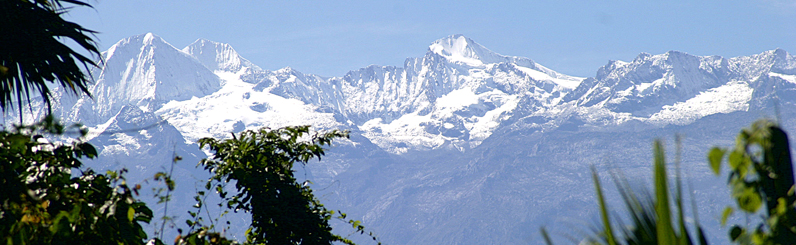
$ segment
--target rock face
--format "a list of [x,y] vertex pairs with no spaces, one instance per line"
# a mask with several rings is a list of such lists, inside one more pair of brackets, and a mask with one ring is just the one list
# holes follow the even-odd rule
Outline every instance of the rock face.
[[[458,34],[432,42],[425,56],[407,59],[402,67],[373,65],[330,78],[302,73],[288,67],[275,71],[263,70],[237,54],[230,45],[200,39],[180,51],[152,33],[123,39],[104,53],[105,65],[94,73],[97,82],[91,89],[94,99],[61,96],[54,112],[66,121],[81,121],[99,133],[92,141],[101,151],[96,168],[130,168],[135,178],[145,178],[170,162],[175,152],[190,163],[178,164],[180,179],[206,178],[206,174],[191,168],[197,160],[207,156],[194,144],[201,137],[223,138],[246,129],[310,124],[319,129],[346,129],[353,135],[330,149],[324,160],[295,170],[314,182],[323,202],[332,209],[340,209],[361,220],[388,244],[490,244],[541,243],[537,230],[543,224],[556,234],[574,234],[572,226],[587,229],[583,217],[597,219],[588,165],[597,165],[599,170],[619,169],[632,181],[649,179],[652,139],[664,137],[672,150],[676,132],[684,136],[682,166],[712,241],[720,243],[727,237],[714,218],[729,203],[723,181],[710,173],[703,158],[712,145],[730,146],[737,131],[761,116],[777,117],[787,130],[796,126],[796,57],[780,49],[742,57],[695,56],[675,51],[657,55],[642,53],[631,62],[613,61],[598,69],[594,77],[582,78],[563,75],[525,58],[500,55]],[[189,182],[184,193],[193,193]],[[188,207],[175,208],[183,213]]]

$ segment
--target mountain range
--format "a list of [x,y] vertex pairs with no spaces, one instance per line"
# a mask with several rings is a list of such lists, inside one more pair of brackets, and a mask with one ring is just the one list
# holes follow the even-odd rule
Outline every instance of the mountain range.
[[[201,39],[180,50],[156,35],[149,33],[122,39],[102,54],[102,65],[90,72],[96,83],[89,89],[93,97],[72,97],[55,88],[53,114],[67,122],[80,122],[91,128],[90,140],[101,152],[91,167],[99,169],[130,168],[129,179],[141,181],[167,168],[176,154],[182,157],[175,173],[182,182],[173,206],[190,207],[196,183],[208,175],[192,166],[209,155],[194,144],[202,137],[227,138],[241,130],[311,124],[315,130],[341,129],[351,131],[351,139],[338,141],[322,160],[296,169],[297,175],[313,181],[321,201],[334,210],[340,209],[361,220],[386,244],[541,244],[538,227],[547,226],[558,242],[581,236],[599,223],[588,166],[595,165],[606,183],[611,181],[609,172],[621,172],[632,182],[644,187],[651,176],[652,140],[663,138],[672,161],[678,155],[702,223],[706,224],[710,241],[726,244],[726,230],[719,225],[720,210],[731,203],[722,177],[713,177],[704,159],[711,146],[731,146],[738,131],[760,117],[775,118],[786,129],[796,128],[796,57],[781,48],[743,57],[696,56],[676,51],[655,55],[643,53],[631,61],[611,61],[598,69],[593,77],[584,78],[561,74],[527,58],[501,55],[460,34],[433,41],[423,57],[407,58],[402,66],[368,66],[335,78],[306,74],[288,67],[273,71],[260,68],[239,55],[230,45]],[[47,113],[41,103],[34,100],[34,109],[23,120],[30,123]],[[609,203],[621,209],[616,191],[608,191]],[[184,220],[186,208],[177,208],[168,214]],[[20,121],[13,112],[4,116],[7,123]],[[675,145],[675,135],[680,135],[681,144]],[[233,227],[229,234],[243,234]]]

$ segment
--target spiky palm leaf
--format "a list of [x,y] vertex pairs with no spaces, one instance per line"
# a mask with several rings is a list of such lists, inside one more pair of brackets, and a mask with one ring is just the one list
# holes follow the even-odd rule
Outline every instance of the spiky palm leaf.
[[88,66],[97,66],[94,61],[67,46],[65,40],[71,40],[86,50],[90,56],[100,56],[96,42],[89,36],[96,32],[84,28],[78,24],[64,20],[62,16],[68,8],[61,3],[92,7],[84,2],[73,0],[37,0],[33,1],[21,0],[0,0],[0,50],[0,107],[4,111],[17,106],[21,117],[25,101],[29,106],[32,96],[41,96],[49,111],[51,107],[51,84],[58,84],[68,92],[74,94],[84,93],[89,94],[88,87],[92,79],[85,75],[81,66],[88,70]]
[[[691,240],[692,236],[685,225],[682,195],[681,180],[678,174],[674,197],[674,211],[670,205],[669,187],[662,143],[655,140],[654,147],[654,196],[642,190],[642,195],[636,194],[631,186],[619,172],[614,173],[614,180],[627,209],[630,219],[630,225],[624,225],[620,219],[616,219],[621,224],[617,226],[611,225],[611,220],[596,170],[592,166],[592,177],[594,181],[598,204],[600,209],[602,227],[595,231],[595,238],[585,242],[589,244],[606,244],[610,245],[625,244],[629,245],[642,244],[689,245],[696,244],[707,245],[701,226],[695,218],[696,242]],[[545,230],[541,230],[547,244],[552,244]],[[615,233],[614,228],[619,228],[620,237]]]

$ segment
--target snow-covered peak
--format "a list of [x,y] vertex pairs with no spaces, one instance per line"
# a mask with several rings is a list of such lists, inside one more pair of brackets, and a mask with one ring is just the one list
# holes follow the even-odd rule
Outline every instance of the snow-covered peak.
[[772,69],[775,72],[787,73],[792,74],[796,73],[796,56],[791,55],[786,51],[782,49],[778,48],[771,53],[776,57],[777,62]]
[[[637,56],[634,60],[635,61],[642,61],[650,58],[652,55],[648,53],[644,52],[643,52],[638,55]],[[627,62],[623,62],[621,63],[625,63]]]
[[[176,48],[158,36],[151,33],[125,38],[113,46],[108,52],[103,69],[96,86],[121,86],[125,88],[113,93],[124,96],[113,96],[117,100],[123,98],[136,100],[141,99],[153,99],[163,101],[188,99],[194,96],[204,96],[217,90],[220,86],[220,80],[194,57]],[[93,91],[96,96],[103,96],[97,91]]]
[[577,98],[579,106],[589,107],[594,106],[603,107],[616,112],[629,113],[635,116],[647,117],[660,111],[663,106],[671,105],[691,99],[703,92],[720,87],[734,80],[738,80],[727,59],[717,56],[697,56],[677,51],[670,51],[663,54],[652,55],[645,53],[641,53],[631,62],[612,61],[599,69],[595,77],[588,79],[563,100],[567,101]]
[[203,39],[199,39],[181,50],[196,58],[209,69],[214,71],[219,70],[231,72],[237,72],[245,68],[255,71],[260,71],[262,69],[240,56],[229,44],[216,42]]
[[462,35],[452,35],[445,38],[440,39],[436,41],[429,46],[429,52],[437,54],[444,57],[450,61],[473,66],[480,66],[485,64],[505,62],[509,58],[493,52],[472,40]]
[[727,64],[735,72],[742,77],[743,80],[753,80],[770,72],[783,73],[783,74],[796,73],[796,56],[790,55],[787,51],[780,49],[775,49],[752,55],[729,58]]
[[630,63],[624,63],[636,68],[643,66],[663,68],[668,68],[681,66],[688,65],[693,65],[694,62],[699,63],[701,57],[688,54],[687,53],[674,50],[671,50],[663,54],[651,55],[651,54],[642,52]]
[[586,80],[570,94],[565,97],[564,101],[578,100],[576,105],[582,108],[599,108],[611,111],[614,118],[627,117],[649,122],[655,125],[678,124],[687,124],[708,115],[747,110],[753,106],[760,108],[772,99],[791,103],[785,99],[794,87],[796,72],[796,58],[783,50],[777,49],[758,54],[727,59],[719,56],[697,56],[677,51],[670,51],[663,54],[653,55],[642,53],[631,62],[613,61],[599,69],[596,76]]
[[129,37],[123,39],[119,41],[115,44],[110,47],[103,55],[106,60],[112,58],[116,54],[123,52],[133,52],[137,50],[142,50],[148,47],[174,48],[173,46],[164,40],[160,37],[150,32],[151,33],[142,34]]
[[145,34],[142,34],[143,38],[145,44],[150,44],[157,41],[158,42],[165,42],[163,39],[153,33],[149,32]]
[[777,48],[777,49],[765,51],[760,54],[750,56],[750,57],[754,57],[760,59],[766,59],[774,61],[785,61],[792,57],[791,56],[786,50],[779,48]]
[[291,74],[300,73],[300,72],[289,66],[287,66],[278,70],[274,71],[274,73],[281,74]]
[[220,79],[194,57],[176,48],[153,33],[148,33],[123,39],[111,47],[105,54],[105,60],[96,84],[89,89],[95,100],[81,99],[72,110],[77,114],[74,119],[91,125],[101,123],[114,115],[124,106],[128,104],[135,105],[150,111],[158,109],[163,103],[173,100],[185,100],[195,97],[201,97],[212,93],[220,88]]
[[275,103],[253,100],[262,96],[274,96],[300,103],[306,107],[302,114],[329,119],[327,123],[355,128],[377,145],[391,152],[449,147],[463,151],[475,147],[511,118],[535,117],[548,118],[531,125],[553,127],[556,123],[550,120],[581,108],[589,108],[617,114],[617,122],[630,118],[645,118],[663,123],[674,122],[688,116],[696,118],[709,114],[743,109],[753,86],[737,81],[751,81],[748,70],[771,75],[774,82],[791,82],[790,67],[796,67],[793,57],[783,50],[774,50],[757,55],[728,59],[717,56],[696,56],[676,51],[653,55],[643,52],[629,62],[613,61],[599,69],[595,77],[586,79],[561,74],[525,58],[500,55],[462,35],[454,35],[432,42],[425,56],[407,59],[403,67],[373,65],[348,72],[345,76],[328,78],[304,73],[289,67],[273,71],[261,70],[243,58],[228,44],[199,39],[182,50],[177,50],[155,35],[150,33],[124,39],[108,51],[106,66],[93,91],[99,103],[82,107],[81,114],[97,115],[104,122],[127,104],[162,116],[191,118],[175,125],[194,137],[214,130],[215,125],[195,126],[200,117],[186,115],[187,111],[198,113],[210,97],[224,104],[241,101],[236,108],[225,107],[215,123],[235,130],[247,125],[264,125],[275,119],[240,120],[252,113],[265,114],[277,107]]

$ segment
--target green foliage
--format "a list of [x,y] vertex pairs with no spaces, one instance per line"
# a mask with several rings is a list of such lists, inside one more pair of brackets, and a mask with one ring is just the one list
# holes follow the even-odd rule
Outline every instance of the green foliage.
[[161,217],[161,226],[159,230],[156,230],[154,235],[159,239],[162,240],[166,224],[170,223],[173,228],[174,224],[174,217],[168,215],[169,200],[170,202],[172,197],[171,192],[175,190],[176,186],[176,182],[172,179],[174,167],[178,161],[182,160],[181,156],[177,156],[175,150],[175,154],[172,160],[168,172],[158,172],[154,175],[153,180],[158,182],[162,182],[166,187],[152,188],[155,197],[158,201],[157,204],[164,204],[164,209],[163,214]]
[[[728,159],[729,171],[728,184],[738,209],[748,215],[760,214],[764,221],[752,228],[735,225],[730,230],[730,237],[733,241],[744,244],[792,244],[796,239],[796,195],[794,195],[794,177],[789,144],[786,133],[773,122],[765,120],[761,120],[754,123],[750,128],[742,130],[736,138],[736,145],[729,154]],[[714,170],[717,174],[723,158],[729,150],[715,148],[710,151],[708,159]],[[722,217],[722,225],[734,212],[735,208],[727,206]]]
[[[123,176],[126,170],[98,174],[89,169],[83,171],[81,158],[94,158],[98,153],[93,146],[79,139],[69,143],[52,143],[43,135],[64,133],[65,128],[49,116],[41,122],[31,126],[17,126],[12,132],[4,131],[0,132],[0,211],[0,235],[7,244],[142,244],[147,236],[138,222],[150,222],[153,213],[145,204],[134,199],[133,192],[137,193],[140,186],[129,188]],[[94,32],[61,18],[67,9],[63,3],[79,6],[91,6],[78,0],[1,0],[0,5],[0,84],[0,108],[4,111],[16,104],[22,121],[23,101],[31,102],[32,96],[40,95],[50,111],[51,101],[49,84],[54,83],[64,88],[67,93],[88,93],[90,78],[84,74],[80,64],[87,70],[89,65],[96,66],[93,60],[71,49],[63,41],[70,40],[79,45],[91,55],[101,56],[96,44],[89,36]],[[82,136],[88,132],[84,129],[80,129]]]
[[[654,144],[654,181],[656,218],[657,244],[679,244],[679,242],[672,226],[672,214],[669,201],[669,186],[667,182],[668,177],[666,171],[663,148],[661,142],[656,140]],[[681,208],[681,202],[676,205]],[[679,214],[684,210],[678,210]],[[682,235],[687,236],[687,234]]]
[[78,139],[70,144],[62,144],[50,143],[43,134],[60,134],[66,129],[50,117],[30,127],[19,126],[12,132],[0,131],[0,183],[3,187],[0,193],[0,234],[7,244],[141,244],[147,236],[138,222],[150,222],[153,213],[145,204],[135,200],[132,193],[138,189],[128,187],[122,174],[127,170],[97,174],[90,170],[81,170],[81,157],[94,158],[97,154],[95,147]]
[[[671,208],[668,179],[666,169],[665,156],[662,144],[659,140],[654,142],[654,163],[653,167],[654,191],[654,198],[647,196],[640,196],[636,194],[626,180],[621,177],[614,176],[614,180],[618,188],[630,217],[631,221],[630,225],[619,226],[622,237],[616,235],[610,220],[609,209],[604,199],[600,182],[596,170],[592,167],[592,177],[594,181],[602,223],[602,230],[596,233],[596,238],[587,239],[586,244],[605,244],[614,245],[619,244],[638,245],[642,244],[683,245],[699,244],[703,245],[707,244],[703,231],[699,224],[698,219],[695,218],[696,233],[696,240],[692,241],[692,236],[685,224],[681,182],[678,171],[674,199],[675,208]],[[547,244],[552,244],[546,232],[542,229],[542,234]]]
[[5,111],[16,102],[21,118],[22,112],[23,98],[30,102],[32,92],[41,96],[50,110],[50,90],[47,84],[56,82],[68,92],[75,94],[82,93],[89,94],[88,87],[90,80],[82,71],[80,65],[88,70],[88,65],[96,66],[93,60],[69,48],[63,41],[67,39],[76,43],[86,50],[89,54],[99,57],[100,53],[94,40],[89,35],[95,33],[75,23],[69,22],[61,18],[67,9],[61,2],[79,6],[91,6],[81,1],[75,0],[55,0],[51,1],[43,0],[2,0],[0,4],[0,36],[0,107]]
[[179,237],[175,240],[175,244],[205,245],[228,245],[237,244],[239,242],[225,238],[221,233],[209,231],[211,230],[205,227],[202,227],[184,237]]
[[601,185],[596,171],[593,165],[591,169],[592,171],[592,177],[594,184],[598,201],[598,206],[599,204],[602,223],[605,230],[601,235],[605,237],[607,244],[616,245],[616,243],[609,216],[606,203],[603,195]]
[[[49,143],[39,132],[62,133],[64,129],[49,116],[44,122],[30,127],[20,127],[14,133],[0,132],[0,172],[2,191],[0,195],[0,233],[8,244],[141,244],[147,236],[138,222],[149,222],[154,214],[147,206],[133,198],[133,192],[137,195],[140,185],[129,189],[123,176],[124,170],[103,175],[80,170],[82,157],[93,158],[98,154],[92,145],[78,140],[70,145]],[[291,169],[295,162],[305,164],[312,159],[321,157],[332,140],[348,134],[336,131],[311,137],[309,142],[300,141],[310,131],[308,126],[274,130],[246,131],[230,140],[203,139],[199,142],[217,153],[214,160],[204,160],[201,164],[215,176],[206,185],[208,191],[214,185],[229,209],[246,211],[252,213],[252,225],[246,235],[249,243],[294,244],[328,244],[334,241],[353,244],[350,240],[332,233],[328,222],[332,217],[347,222],[358,232],[364,235],[365,231],[360,221],[347,220],[344,213],[329,211],[315,198],[307,183],[297,183]],[[21,121],[24,101],[30,106],[33,96],[40,96],[51,112],[51,84],[59,84],[68,93],[89,95],[90,77],[83,73],[80,64],[87,70],[97,63],[63,43],[69,40],[81,46],[91,56],[100,56],[96,43],[89,35],[95,33],[61,17],[69,9],[62,4],[92,7],[81,0],[0,0],[0,108],[3,112],[17,104]],[[194,219],[185,222],[192,228],[187,235],[176,238],[175,243],[201,244],[235,244],[213,230],[214,226],[205,227],[199,214],[206,198],[205,191],[197,191],[197,212],[189,212]],[[155,195],[164,206],[163,223],[152,242],[160,245],[165,224],[171,221],[167,214],[171,194],[176,184],[172,177],[174,163],[179,160],[176,156],[170,171],[155,174],[155,180],[163,182],[167,188],[154,188]],[[230,180],[235,180],[238,193],[228,197],[223,187]],[[72,171],[81,172],[73,177]]]
[[[725,208],[721,218],[722,225],[726,225],[728,219],[738,210],[747,215],[759,216],[763,219],[761,223],[747,227],[733,225],[728,234],[733,242],[743,244],[776,245],[793,244],[796,239],[796,186],[794,182],[793,169],[788,138],[786,133],[772,121],[761,120],[752,124],[750,128],[742,130],[736,138],[736,146],[732,149],[712,148],[707,155],[707,159],[713,172],[717,175],[721,173],[722,162],[726,155],[729,170],[728,183],[736,205]],[[632,219],[632,225],[624,227],[624,244],[693,244],[689,233],[685,226],[680,175],[678,170],[674,200],[675,212],[670,209],[667,178],[663,148],[659,140],[654,143],[654,159],[655,199],[638,197],[623,178],[614,178]],[[604,227],[602,232],[598,232],[597,239],[589,240],[593,244],[620,244],[613,233],[596,171],[592,170]],[[696,241],[700,244],[707,244],[704,233],[695,215]],[[551,244],[546,231],[541,230],[547,244]],[[677,229],[671,224],[675,219],[673,215],[677,215]],[[692,199],[692,205],[696,216],[696,207]]]
[[[313,194],[308,182],[298,183],[292,169],[295,163],[305,164],[309,161],[316,158],[320,159],[324,154],[323,146],[329,146],[334,139],[348,136],[346,132],[333,131],[322,134],[316,133],[309,137],[309,126],[289,127],[272,130],[265,128],[258,131],[244,131],[230,139],[224,140],[205,138],[199,140],[201,147],[208,147],[215,154],[213,160],[205,159],[200,164],[214,175],[205,187],[216,191],[224,201],[227,208],[236,212],[243,211],[251,213],[253,222],[247,233],[247,243],[258,244],[329,244],[333,242],[354,243],[350,240],[333,233],[329,222],[333,217],[346,221],[359,233],[364,234],[365,230],[359,221],[346,220],[346,214],[327,210]],[[202,226],[199,219],[185,221],[192,229],[185,238],[198,237],[200,233],[208,233],[206,228],[194,229]],[[234,180],[238,193],[227,193],[224,188],[227,183]],[[196,199],[200,209],[203,204],[201,196],[205,193],[200,192]],[[190,212],[192,217],[196,217],[198,212]],[[375,240],[372,233],[367,233]]]

